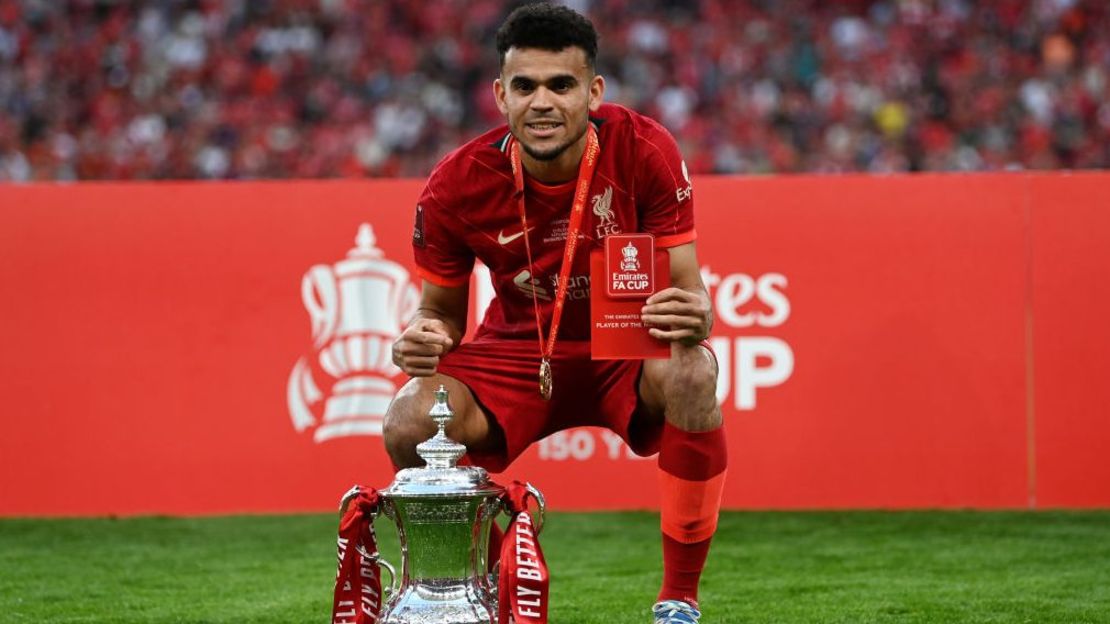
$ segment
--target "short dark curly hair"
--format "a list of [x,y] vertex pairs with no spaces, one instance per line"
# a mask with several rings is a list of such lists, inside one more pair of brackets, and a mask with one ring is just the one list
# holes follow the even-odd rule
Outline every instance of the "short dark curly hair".
[[546,2],[537,2],[520,6],[509,15],[496,34],[496,45],[502,67],[509,48],[535,48],[556,52],[572,46],[581,48],[585,52],[590,69],[595,70],[598,42],[597,33],[592,23],[584,16],[567,7]]

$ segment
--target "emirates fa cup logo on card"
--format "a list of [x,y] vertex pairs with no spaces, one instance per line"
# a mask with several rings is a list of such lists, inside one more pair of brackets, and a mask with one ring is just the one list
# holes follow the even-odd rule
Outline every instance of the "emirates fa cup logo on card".
[[615,298],[636,298],[645,299],[655,292],[654,257],[655,253],[654,238],[651,234],[643,233],[610,235],[605,240],[605,265],[606,295]]
[[387,259],[377,246],[371,225],[364,223],[359,228],[355,247],[348,251],[346,258],[332,265],[315,265],[302,278],[302,300],[312,324],[314,358],[328,379],[330,390],[325,393],[316,379],[308,356],[302,357],[295,364],[287,384],[287,401],[293,425],[298,432],[314,428],[315,442],[352,435],[381,435],[383,416],[397,388],[392,379],[401,372],[392,362],[391,345],[402,330],[402,324],[417,310],[419,294],[404,267]]

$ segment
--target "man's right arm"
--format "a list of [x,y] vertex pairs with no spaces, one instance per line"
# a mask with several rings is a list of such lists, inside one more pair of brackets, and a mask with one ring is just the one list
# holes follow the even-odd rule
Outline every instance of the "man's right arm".
[[404,331],[393,344],[393,362],[405,373],[414,377],[426,377],[435,373],[441,356],[447,353],[460,343],[466,328],[469,299],[469,283],[458,286],[439,286],[424,279],[419,309]]

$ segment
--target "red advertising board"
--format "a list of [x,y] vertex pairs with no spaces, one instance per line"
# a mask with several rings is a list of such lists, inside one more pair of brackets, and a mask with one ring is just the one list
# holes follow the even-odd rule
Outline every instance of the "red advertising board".
[[1107,192],[1109,177],[1089,175],[1037,176],[1030,181],[1031,242],[1029,328],[1033,346],[1029,359],[1034,382],[1029,403],[1032,473],[1031,492],[1038,505],[1056,507],[1110,507],[1110,311],[1110,196]]
[[[1110,371],[1110,287],[1110,206],[1099,194],[1110,174],[971,176],[696,178],[699,259],[717,313],[713,342],[722,369],[717,393],[726,418],[731,460],[725,505],[734,508],[1110,506],[1110,426],[1105,378]],[[421,181],[344,182],[96,184],[0,186],[0,379],[5,435],[0,436],[0,515],[263,512],[328,510],[354,481],[383,487],[393,476],[380,439],[380,419],[391,394],[405,379],[389,364],[389,344],[411,310],[418,287],[410,257],[413,206]],[[506,475],[532,481],[561,509],[651,508],[656,504],[654,460],[633,458],[613,434],[578,428],[537,443]],[[489,290],[479,270],[474,279],[474,318],[483,311]]]

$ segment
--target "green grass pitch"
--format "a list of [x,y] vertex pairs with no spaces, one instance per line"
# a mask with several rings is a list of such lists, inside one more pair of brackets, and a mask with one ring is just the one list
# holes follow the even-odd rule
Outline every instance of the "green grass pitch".
[[[704,623],[1110,623],[1110,511],[1091,512],[724,512],[702,585]],[[199,518],[70,519],[64,520],[0,519],[0,622],[298,622],[328,622],[334,572],[336,515],[296,515]],[[542,541],[553,577],[550,619],[554,624],[650,623],[648,611],[660,581],[658,518],[653,513],[550,514]],[[397,561],[395,533],[383,519],[378,523],[383,553]]]

